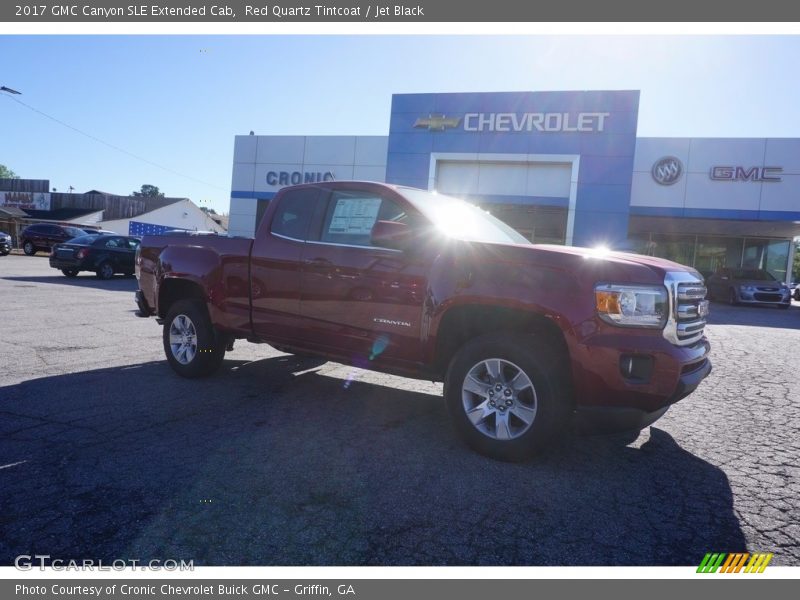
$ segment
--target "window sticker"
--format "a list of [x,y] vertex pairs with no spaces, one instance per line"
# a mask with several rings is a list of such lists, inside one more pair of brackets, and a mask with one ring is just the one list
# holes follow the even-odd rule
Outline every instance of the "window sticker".
[[373,198],[342,198],[337,201],[328,230],[328,234],[361,235],[369,234],[377,219],[381,204],[381,197]]

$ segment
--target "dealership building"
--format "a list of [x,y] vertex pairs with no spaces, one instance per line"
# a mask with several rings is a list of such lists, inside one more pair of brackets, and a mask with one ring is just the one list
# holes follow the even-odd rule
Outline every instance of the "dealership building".
[[547,92],[394,94],[388,136],[235,136],[229,233],[251,237],[272,196],[285,185],[330,180],[370,180],[434,190],[474,202],[515,228],[533,242],[617,248],[671,259],[709,273],[723,266],[766,268],[783,281],[790,279],[794,248],[793,238],[800,235],[800,138],[638,138],[637,133],[639,91],[587,91],[579,92]]

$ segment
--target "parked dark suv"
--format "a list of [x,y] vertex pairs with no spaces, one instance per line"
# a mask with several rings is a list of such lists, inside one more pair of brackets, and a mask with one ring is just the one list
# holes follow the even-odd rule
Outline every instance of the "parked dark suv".
[[140,241],[136,238],[114,235],[85,235],[53,247],[49,261],[51,267],[61,270],[66,277],[76,277],[80,271],[94,271],[99,279],[109,279],[116,273],[133,275],[135,267],[134,262],[136,250]]
[[25,254],[31,256],[35,255],[37,251],[47,250],[48,251],[56,244],[67,241],[76,237],[85,235],[84,230],[77,227],[52,224],[39,223],[29,226],[24,229],[20,236],[21,246]]

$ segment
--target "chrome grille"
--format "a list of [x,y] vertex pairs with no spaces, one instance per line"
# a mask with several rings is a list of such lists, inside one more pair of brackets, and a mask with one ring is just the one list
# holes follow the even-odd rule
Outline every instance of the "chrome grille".
[[664,337],[674,344],[683,346],[692,344],[701,339],[703,335],[706,322],[704,312],[707,312],[708,303],[705,299],[707,291],[703,281],[690,273],[682,272],[672,272],[667,274],[665,282],[669,295],[670,313],[664,332]]

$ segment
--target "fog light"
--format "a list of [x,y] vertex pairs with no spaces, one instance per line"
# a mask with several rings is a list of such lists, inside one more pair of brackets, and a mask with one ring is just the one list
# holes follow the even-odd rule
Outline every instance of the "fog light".
[[636,383],[646,383],[651,379],[654,363],[653,357],[648,355],[641,355],[623,354],[620,358],[620,371],[623,377]]

